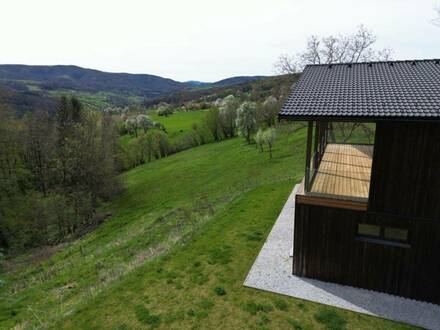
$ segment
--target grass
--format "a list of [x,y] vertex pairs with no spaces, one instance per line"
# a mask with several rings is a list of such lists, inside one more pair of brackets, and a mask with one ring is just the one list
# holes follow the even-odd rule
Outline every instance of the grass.
[[76,242],[68,244],[49,259],[35,266],[21,267],[0,276],[4,283],[0,288],[0,329],[14,327],[63,329],[129,329],[152,328],[175,329],[212,328],[252,328],[256,329],[279,328],[314,329],[344,324],[347,328],[405,329],[410,327],[376,318],[328,307],[323,314],[321,305],[243,287],[243,282],[286,199],[303,174],[305,128],[295,132],[281,131],[272,161],[253,146],[246,145],[238,138],[194,148],[136,168],[122,175],[127,189],[103,209],[112,213],[112,217],[96,230]]
[[[176,112],[169,116],[168,117],[156,115],[151,109],[149,115],[152,120],[159,122],[165,126],[167,134],[171,141],[177,141],[192,130],[192,126],[195,124],[201,124],[203,120],[206,115],[208,110],[201,110],[185,112]],[[128,134],[121,136],[120,141],[122,148],[127,149],[130,142],[134,137]],[[145,133],[139,128],[138,133],[139,136]]]
[[347,321],[342,317],[334,310],[324,307],[323,307],[318,310],[314,316],[315,320],[320,323],[324,325],[327,329],[332,330],[345,330],[346,328]]
[[49,95],[55,97],[59,97],[63,95],[69,95],[76,96],[84,107],[84,108],[88,110],[99,111],[105,110],[103,109],[114,107],[113,103],[109,99],[110,97],[123,98],[138,104],[142,101],[142,97],[132,96],[121,96],[117,94],[109,92],[86,92],[70,90],[65,90],[59,89],[57,90],[49,91]]
[[151,118],[155,121],[157,121],[164,125],[170,138],[172,139],[177,137],[191,130],[193,124],[200,124],[203,120],[206,115],[208,110],[196,110],[198,111],[180,112],[176,112],[171,115],[167,117],[163,116],[159,116],[155,114],[151,115]]

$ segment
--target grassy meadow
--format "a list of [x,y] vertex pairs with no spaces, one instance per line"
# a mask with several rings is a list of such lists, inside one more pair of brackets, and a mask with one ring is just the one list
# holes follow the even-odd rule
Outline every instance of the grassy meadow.
[[189,132],[192,128],[193,124],[200,124],[203,120],[209,110],[210,109],[201,110],[186,112],[176,112],[170,116],[167,117],[163,116],[159,116],[155,114],[151,115],[151,119],[159,122],[165,126],[168,134],[171,139],[175,138],[181,135],[186,132]]
[[[188,112],[176,112],[170,116],[158,116],[154,111],[150,110],[149,117],[154,121],[161,123],[166,129],[167,134],[171,141],[177,141],[185,135],[190,133],[194,124],[199,125],[203,122],[204,118],[209,110],[208,108],[204,110],[200,110]],[[121,136],[120,140],[121,142],[121,146],[126,149],[131,140],[135,137],[128,134]],[[140,128],[137,133],[140,135],[144,134]]]
[[[297,126],[282,126],[279,130],[272,160],[253,145],[248,145],[240,138],[199,146],[138,167],[121,175],[126,188],[123,192],[99,211],[112,214],[102,225],[79,240],[63,245],[50,257],[41,262],[31,262],[30,255],[7,261],[7,266],[0,275],[0,329],[139,329],[150,328],[173,329],[243,329],[409,329],[409,326],[292,298],[243,287],[244,280],[290,192],[303,175],[304,153],[306,128]],[[177,113],[169,117],[153,118],[163,123],[170,134],[178,134],[191,128],[192,123],[202,119],[205,112]]]

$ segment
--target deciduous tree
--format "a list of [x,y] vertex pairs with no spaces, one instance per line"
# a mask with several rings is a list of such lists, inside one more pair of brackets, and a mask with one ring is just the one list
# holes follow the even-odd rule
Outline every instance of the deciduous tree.
[[272,159],[272,152],[273,146],[276,140],[276,130],[273,128],[268,128],[263,134],[263,139],[266,144],[267,144],[269,151],[270,159]]
[[287,74],[301,72],[306,64],[324,64],[380,60],[389,60],[392,54],[392,50],[388,48],[377,50],[374,48],[377,38],[374,33],[363,25],[360,25],[354,34],[320,37],[313,35],[308,39],[305,51],[290,55],[285,54],[280,56],[278,60],[275,64],[275,69],[280,73]]
[[220,104],[219,109],[220,118],[223,129],[224,135],[227,137],[232,137],[236,135],[236,126],[235,122],[237,115],[237,109],[239,105],[239,100],[232,95],[227,95]]
[[256,112],[256,104],[253,102],[246,101],[242,103],[238,109],[237,114],[236,124],[239,131],[240,135],[244,136],[248,144],[252,143],[251,142],[251,138],[252,134],[256,131],[257,127]]

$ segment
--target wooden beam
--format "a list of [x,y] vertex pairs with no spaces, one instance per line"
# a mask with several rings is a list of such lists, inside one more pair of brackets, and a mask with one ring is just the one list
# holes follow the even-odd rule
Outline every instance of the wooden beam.
[[313,156],[313,166],[315,170],[318,168],[319,161],[318,157],[319,143],[319,138],[320,124],[317,120],[315,123],[314,137]]
[[309,121],[308,124],[307,140],[306,153],[306,162],[305,175],[305,179],[304,184],[305,192],[308,192],[310,189],[310,172],[311,152],[312,147],[313,127],[313,121]]

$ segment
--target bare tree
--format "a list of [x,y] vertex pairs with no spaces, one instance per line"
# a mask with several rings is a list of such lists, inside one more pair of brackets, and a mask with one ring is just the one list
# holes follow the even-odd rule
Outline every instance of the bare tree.
[[[388,48],[378,50],[374,48],[377,38],[375,34],[363,25],[360,25],[354,34],[320,37],[313,35],[308,40],[305,51],[292,55],[282,55],[275,64],[275,68],[279,73],[288,74],[301,72],[306,65],[311,64],[321,64],[344,63],[360,62],[380,60],[390,60],[392,56],[392,50]],[[330,123],[330,140],[336,142],[336,138],[335,131],[339,132],[344,142],[348,142],[351,138],[355,130],[359,127],[360,123]],[[364,134],[370,139],[370,130],[362,126]]]
[[303,67],[299,60],[299,56],[295,55],[283,54],[279,56],[278,60],[274,65],[275,67],[275,71],[281,74],[287,74],[296,73],[302,71],[302,67]]
[[308,64],[325,64],[366,61],[379,60],[389,60],[392,54],[392,50],[387,48],[381,50],[377,50],[373,47],[377,39],[376,35],[370,30],[363,25],[360,25],[356,33],[349,35],[329,36],[321,38],[315,35],[311,36],[308,40],[305,51],[292,55],[281,55],[275,65],[276,71],[283,74],[300,72]]
[[433,23],[436,25],[440,27],[440,5],[439,5],[434,9],[437,15],[437,16],[434,20],[433,18]]

